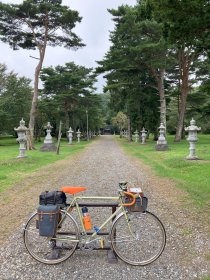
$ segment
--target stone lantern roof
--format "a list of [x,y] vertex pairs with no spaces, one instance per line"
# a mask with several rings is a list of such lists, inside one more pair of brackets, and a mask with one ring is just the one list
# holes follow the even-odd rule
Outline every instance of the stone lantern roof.
[[15,131],[19,132],[23,131],[23,132],[28,130],[28,129],[25,125],[25,120],[24,122],[23,117],[20,122],[20,126],[18,128],[14,128]]

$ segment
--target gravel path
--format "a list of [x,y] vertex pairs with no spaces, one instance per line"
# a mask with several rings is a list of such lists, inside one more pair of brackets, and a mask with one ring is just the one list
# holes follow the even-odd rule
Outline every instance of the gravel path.
[[[63,185],[86,185],[88,188],[84,195],[94,194],[99,195],[116,195],[119,181],[126,180],[140,185],[149,199],[149,210],[157,215],[161,220],[166,228],[167,236],[167,245],[161,257],[152,264],[145,267],[133,267],[124,263],[120,260],[115,264],[109,264],[107,261],[107,253],[103,251],[98,251],[88,252],[78,251],[70,258],[66,261],[58,265],[48,266],[35,261],[27,252],[23,245],[22,232],[22,224],[15,234],[2,244],[0,251],[0,261],[1,265],[0,274],[0,279],[4,280],[25,279],[23,280],[38,279],[43,279],[80,280],[89,279],[140,280],[154,280],[158,279],[173,280],[185,280],[202,279],[203,276],[210,275],[209,264],[210,257],[209,252],[210,247],[208,231],[209,227],[208,223],[203,222],[196,213],[181,207],[182,203],[179,198],[183,195],[180,191],[176,190],[169,181],[158,179],[141,163],[127,156],[113,139],[111,136],[101,136],[101,138],[89,145],[87,149],[78,156],[62,161],[53,165],[53,172],[40,173],[40,179],[34,180],[31,177],[33,195],[32,204],[35,208],[38,194],[43,190],[59,189]],[[99,220],[102,214],[96,213]],[[46,174],[51,174],[48,180]],[[103,215],[106,214],[104,210]],[[27,217],[23,219],[26,221]]]

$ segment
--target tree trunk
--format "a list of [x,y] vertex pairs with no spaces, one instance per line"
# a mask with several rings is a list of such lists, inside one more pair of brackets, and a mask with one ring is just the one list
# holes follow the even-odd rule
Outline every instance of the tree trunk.
[[34,130],[36,114],[37,109],[38,95],[39,75],[42,68],[43,62],[44,60],[47,43],[48,31],[48,17],[45,25],[44,40],[43,44],[41,44],[38,42],[34,32],[33,27],[31,27],[37,47],[39,51],[39,61],[36,67],[34,77],[34,91],[31,108],[30,112],[29,129],[29,137],[28,141],[29,145],[29,149],[31,150],[35,149],[33,142],[34,138]]
[[35,70],[34,79],[34,91],[31,108],[30,112],[29,131],[30,131],[29,136],[29,149],[31,150],[35,149],[34,146],[33,142],[34,136],[34,130],[36,114],[37,109],[38,95],[39,76],[40,72],[41,71],[45,53],[46,46],[43,46],[42,50],[41,48],[40,51],[40,57],[39,62]]
[[166,129],[166,101],[165,96],[164,81],[165,69],[163,69],[157,70],[152,68],[151,71],[155,79],[156,79],[158,91],[160,99],[160,121],[165,127]]
[[132,140],[132,135],[131,122],[131,118],[129,113],[128,115],[128,141],[131,142]]
[[176,133],[175,137],[174,142],[179,142],[181,141],[184,123],[185,114],[186,110],[186,102],[189,91],[189,71],[190,61],[188,53],[187,54],[182,50],[179,55],[180,65],[180,73],[181,77],[180,92],[179,105],[178,109],[179,113],[177,125],[176,129]]
[[166,129],[166,104],[165,95],[164,82],[164,78],[165,70],[163,69],[162,68],[159,72],[157,83],[158,83],[158,88],[160,100],[160,121],[165,127]]
[[66,100],[64,104],[65,116],[65,128],[68,129],[70,128],[69,117],[68,108],[68,104]]

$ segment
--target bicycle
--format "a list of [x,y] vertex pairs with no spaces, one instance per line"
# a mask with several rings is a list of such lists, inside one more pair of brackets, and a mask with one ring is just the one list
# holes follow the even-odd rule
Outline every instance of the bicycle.
[[[33,258],[45,264],[57,264],[67,259],[79,248],[85,250],[91,250],[95,248],[104,247],[104,239],[102,230],[111,220],[112,224],[108,237],[108,243],[114,252],[120,259],[129,264],[142,266],[147,265],[159,258],[165,248],[166,240],[166,234],[164,226],[158,217],[152,213],[142,208],[142,200],[143,196],[141,192],[131,192],[127,190],[126,183],[120,183],[119,195],[115,197],[81,196],[77,196],[78,193],[86,190],[86,187],[63,187],[62,191],[73,196],[69,204],[63,209],[61,209],[61,217],[57,228],[56,235],[52,237],[44,237],[39,235],[39,230],[37,225],[38,217],[37,212],[30,217],[25,226],[23,231],[25,247]],[[83,217],[79,201],[84,200],[96,200],[108,200],[115,201],[117,206],[116,210],[97,228],[93,231],[86,231],[83,221]],[[137,199],[140,199],[141,205],[140,211],[130,211],[135,204]],[[73,209],[78,214],[80,227],[76,220],[73,216]]]

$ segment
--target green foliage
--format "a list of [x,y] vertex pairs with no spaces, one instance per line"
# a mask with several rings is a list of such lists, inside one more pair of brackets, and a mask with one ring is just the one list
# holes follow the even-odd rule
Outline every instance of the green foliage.
[[[162,24],[157,22],[151,18],[151,10],[144,0],[134,7],[121,6],[116,10],[109,10],[115,23],[115,30],[111,33],[110,38],[112,45],[102,61],[98,61],[99,65],[96,72],[106,72],[105,77],[108,81],[104,91],[109,91],[111,95],[111,107],[115,112],[122,111],[129,115],[131,119],[133,127],[140,127],[145,126],[150,130],[156,130],[155,127],[159,121],[159,112],[160,102],[157,95],[161,92],[161,101],[164,101],[164,86],[160,85],[163,81],[164,69],[166,66],[167,54],[167,48],[166,43],[163,37],[163,31]],[[165,112],[165,105],[161,109],[161,117]]]
[[161,1],[155,0],[149,0],[148,2],[154,6],[155,15],[158,20],[164,23],[165,35],[172,43],[176,43],[180,47],[186,46],[184,47],[198,46],[200,50],[203,49],[208,48],[209,44],[209,37],[208,39],[210,28],[209,30],[210,13],[209,0],[195,0],[175,1],[165,0]]
[[[180,141],[183,130],[187,97],[190,91],[190,87],[192,84],[192,74],[195,75],[199,67],[204,63],[208,56],[209,42],[209,36],[210,32],[209,23],[210,18],[209,13],[210,9],[208,0],[195,0],[177,1],[165,0],[161,1],[153,0],[148,0],[148,2],[153,8],[154,17],[158,22],[163,24],[165,40],[171,45],[171,53],[176,55],[176,64],[174,68],[178,70],[174,77],[178,86],[178,96],[177,100],[178,110],[178,116],[177,120],[175,141]],[[196,83],[202,78],[197,75]]]
[[[115,29],[110,35],[110,39],[112,44],[109,50],[105,55],[103,60],[98,62],[99,66],[96,72],[103,72],[107,80],[107,84],[104,90],[110,92],[111,97],[110,102],[111,108],[116,112],[123,111],[131,117],[133,129],[144,126],[151,131],[155,132],[159,121],[164,119],[166,105],[170,102],[167,114],[167,129],[174,134],[177,130],[176,140],[179,141],[180,133],[183,129],[184,121],[188,122],[188,118],[193,114],[196,119],[202,118],[206,132],[209,128],[209,122],[207,121],[209,109],[207,95],[201,94],[201,91],[197,90],[193,102],[191,93],[187,100],[187,97],[193,85],[203,81],[202,88],[204,91],[209,92],[209,55],[208,51],[209,41],[209,5],[207,0],[179,1],[174,1],[166,0],[162,1],[153,0],[138,1],[135,7],[121,6],[114,10],[109,10],[113,18],[115,25]],[[164,94],[166,94],[165,103],[164,102]]]
[[83,46],[78,36],[71,30],[75,27],[75,23],[81,21],[77,11],[70,10],[67,6],[61,6],[62,1],[58,0],[54,1],[44,0],[36,1],[38,0],[26,0],[21,4],[8,4],[0,3],[0,40],[9,44],[15,51],[19,48],[30,49],[34,49],[38,46],[44,45],[46,38],[49,46],[60,46],[62,45],[67,48],[74,47]]
[[18,145],[16,142],[15,138],[0,137],[0,152],[1,156],[0,163],[0,192],[4,191],[24,179],[27,175],[59,160],[64,159],[70,156],[83,150],[89,142],[85,141],[81,141],[80,143],[72,142],[71,148],[67,143],[62,140],[60,150],[59,156],[54,152],[42,152],[38,150],[42,144],[37,144],[35,145],[37,149],[34,151],[25,151],[28,157],[23,159],[17,159],[18,151]]
[[124,147],[126,151],[136,157],[141,159],[153,169],[158,175],[163,177],[167,177],[174,180],[177,187],[186,191],[194,204],[202,209],[208,209],[210,206],[210,189],[209,184],[210,176],[209,172],[210,164],[210,150],[209,137],[205,135],[199,135],[199,140],[196,146],[196,154],[203,160],[194,161],[190,161],[185,159],[189,152],[188,151],[189,145],[187,141],[183,140],[179,143],[173,143],[172,137],[168,136],[167,139],[169,146],[169,151],[159,152],[161,151],[155,151],[155,142],[148,140],[145,146],[138,143],[128,143],[124,141],[126,140],[121,140],[121,143]]
[[205,276],[200,279],[202,280],[210,280],[210,276]]
[[30,79],[23,77],[18,77],[18,75],[12,72],[8,73],[6,71],[6,66],[0,64],[0,116],[1,120],[0,125],[0,133],[5,132],[14,134],[14,127],[18,126],[19,122],[22,117],[28,122],[30,108],[32,97],[32,89],[30,86]]
[[[209,93],[204,92],[199,88],[194,88],[189,94],[187,100],[185,123],[184,121],[185,126],[188,126],[192,117],[196,120],[197,125],[202,128],[202,133],[209,133],[210,131],[210,104]],[[176,125],[176,121],[178,117],[177,106],[177,101],[178,103],[177,97],[171,97],[171,100],[168,107],[168,116],[167,129],[168,133],[175,134]],[[176,95],[176,92],[171,94]]]
[[112,122],[113,126],[118,128],[121,132],[123,129],[127,129],[128,125],[128,119],[126,115],[122,112],[118,112],[116,116],[114,118],[113,116]]
[[104,124],[111,125],[112,121],[112,117],[113,118],[115,114],[114,109],[113,111],[110,107],[110,103],[111,95],[109,92],[105,92],[107,93],[104,93],[100,95],[101,99],[102,111],[102,113]]
[[43,82],[44,89],[42,91],[42,97],[39,105],[40,117],[41,117],[45,114],[56,122],[63,120],[64,124],[64,128],[69,129],[70,124],[75,129],[79,127],[86,130],[86,115],[88,112],[89,118],[89,128],[93,130],[97,128],[99,129],[103,121],[102,118],[102,107],[100,95],[94,94],[95,73],[94,75],[91,69],[77,65],[70,61],[63,66],[44,68],[41,73],[41,79]]
[[76,23],[81,21],[78,12],[70,9],[66,6],[62,6],[62,0],[26,0],[21,4],[5,4],[0,2],[0,40],[10,45],[15,50],[20,48],[27,49],[37,49],[39,54],[39,60],[35,69],[33,101],[31,105],[29,125],[30,132],[29,136],[30,140],[29,143],[30,149],[33,149],[33,142],[35,122],[37,115],[38,92],[39,76],[43,63],[47,46],[63,46],[66,48],[73,48],[75,49],[84,45],[79,37],[73,32],[73,28],[75,27]]

